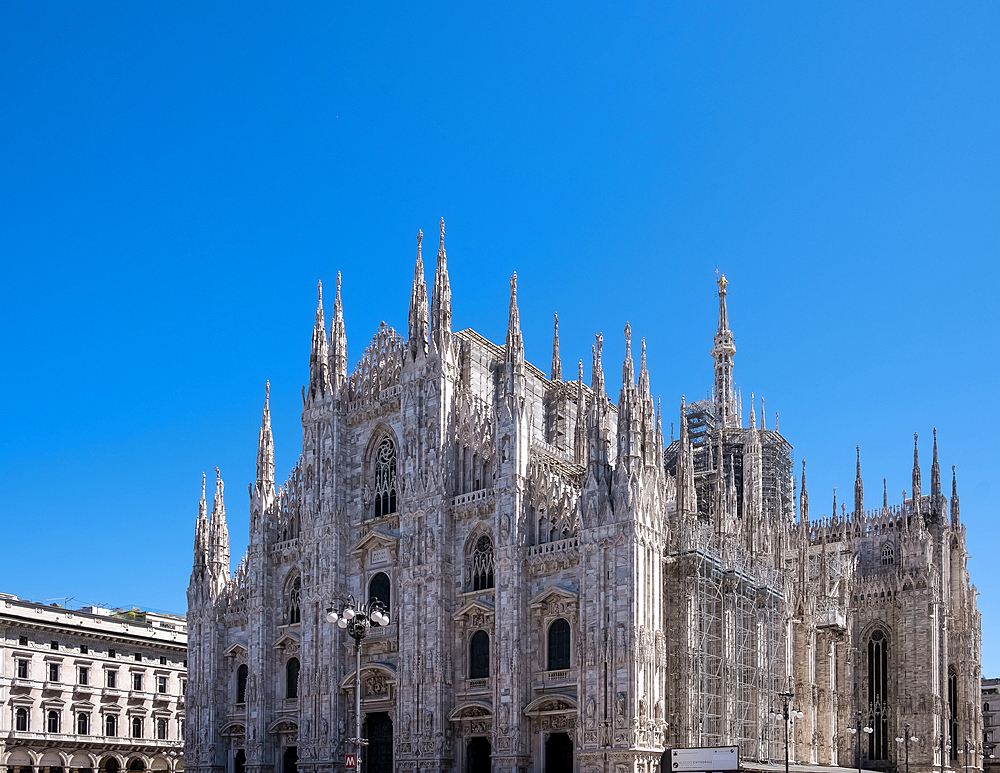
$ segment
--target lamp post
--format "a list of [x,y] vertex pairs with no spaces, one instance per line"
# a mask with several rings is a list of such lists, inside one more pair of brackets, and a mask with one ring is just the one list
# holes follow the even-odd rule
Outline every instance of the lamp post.
[[782,707],[780,711],[776,712],[772,709],[768,714],[773,721],[777,717],[781,716],[784,720],[784,741],[785,763],[785,773],[789,772],[788,734],[789,718],[797,718],[801,719],[804,715],[802,711],[790,710],[790,700],[794,697],[792,692],[783,692],[778,694],[778,697],[782,699]]
[[351,594],[341,606],[339,613],[333,605],[327,609],[326,618],[330,623],[336,623],[340,629],[346,629],[348,633],[355,641],[355,737],[346,739],[356,745],[356,768],[360,771],[362,758],[361,749],[367,743],[362,739],[361,726],[361,689],[360,680],[361,658],[361,644],[372,625],[381,626],[388,625],[389,621],[385,606],[381,601],[373,598],[359,605]]
[[852,728],[847,728],[847,731],[853,735],[857,735],[857,759],[858,773],[861,773],[861,731],[870,736],[874,732],[874,728],[867,726],[861,727],[862,712],[859,709],[856,713],[856,727]]
[[907,722],[904,727],[904,736],[895,738],[896,742],[904,745],[905,753],[905,773],[909,773],[908,752],[909,744],[911,741],[915,743],[919,741],[918,737],[910,735],[910,726]]

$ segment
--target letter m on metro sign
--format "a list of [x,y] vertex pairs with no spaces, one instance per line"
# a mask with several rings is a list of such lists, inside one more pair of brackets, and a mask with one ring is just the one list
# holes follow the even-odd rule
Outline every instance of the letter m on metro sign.
[[345,754],[345,770],[357,770],[357,765],[356,754]]

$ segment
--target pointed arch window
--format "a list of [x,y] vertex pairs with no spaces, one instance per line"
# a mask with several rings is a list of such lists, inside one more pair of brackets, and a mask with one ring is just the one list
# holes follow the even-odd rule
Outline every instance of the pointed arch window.
[[869,760],[888,760],[888,721],[890,713],[888,703],[888,641],[883,631],[877,629],[868,640],[868,685],[869,707],[869,725],[873,730],[868,739],[869,747]]
[[301,577],[296,577],[292,583],[288,597],[288,613],[287,618],[289,624],[296,624],[300,622],[301,616],[300,610],[301,592]]
[[298,659],[294,657],[289,659],[286,665],[286,698],[291,699],[297,698],[298,694],[298,688],[300,664]]
[[548,671],[570,669],[570,627],[568,621],[560,617],[551,624],[548,634]]
[[486,631],[480,630],[474,633],[470,641],[470,664],[469,679],[480,679],[489,677],[490,644],[489,635]]
[[236,704],[244,704],[246,701],[246,690],[248,678],[248,666],[245,664],[241,664],[237,671],[236,700]]
[[387,574],[383,572],[378,572],[371,580],[369,584],[369,599],[375,599],[381,602],[388,613],[391,597],[391,586],[389,578]]
[[396,447],[390,438],[383,438],[376,451],[373,468],[374,476],[374,518],[382,517],[396,512],[397,503],[396,480]]
[[881,564],[884,566],[894,565],[894,548],[892,542],[887,542],[882,546],[881,557]]
[[957,671],[953,665],[948,668],[948,679],[949,735],[951,747],[950,754],[950,759],[954,760],[958,759],[959,745],[958,746],[959,731],[958,708],[958,682]]
[[472,575],[472,585],[474,591],[482,590],[494,587],[494,549],[492,540],[489,535],[483,535],[477,541],[473,556]]

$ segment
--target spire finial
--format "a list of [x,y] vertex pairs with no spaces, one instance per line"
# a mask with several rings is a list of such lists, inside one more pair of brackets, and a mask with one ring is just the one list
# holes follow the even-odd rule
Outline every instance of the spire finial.
[[802,461],[802,473],[800,499],[800,523],[807,523],[809,518],[808,513],[808,496],[806,484],[806,463],[804,459]]
[[914,459],[912,475],[912,492],[911,492],[913,508],[914,512],[919,513],[921,506],[920,500],[921,498],[921,475],[919,466],[918,451],[918,435],[915,431],[914,436]]
[[347,344],[341,292],[342,282],[341,271],[337,273],[333,318],[331,322],[329,350],[330,371],[335,395],[339,394],[347,378]]
[[711,353],[714,361],[714,399],[716,412],[722,427],[738,426],[740,421],[737,413],[733,393],[733,364],[736,351],[732,333],[729,329],[726,301],[726,290],[727,282],[724,275],[720,275],[718,280],[719,294],[719,316],[717,332],[714,337]]
[[318,281],[318,299],[320,308],[322,308],[322,299],[323,301],[322,292],[322,281]]
[[440,245],[443,249],[445,230],[445,219],[441,216],[440,223]]
[[310,361],[310,374],[309,395],[310,399],[319,399],[327,394],[330,386],[329,373],[329,353],[324,316],[321,280],[318,284],[318,303],[311,346]]
[[427,295],[422,256],[422,230],[418,230],[417,245],[417,251],[409,312],[408,325],[409,344],[411,357],[415,358],[418,353],[426,352],[427,336],[430,325]]
[[522,334],[520,329],[519,314],[517,302],[517,276],[516,272],[510,277],[510,299],[508,328],[506,342],[506,357],[508,362],[523,362],[524,357],[523,340]]
[[951,512],[951,524],[953,528],[958,528],[960,524],[960,515],[959,496],[957,490],[957,481],[955,465],[952,465],[953,480],[952,485]]
[[765,400],[762,395],[761,404],[761,428],[762,430],[766,429],[766,419]]
[[883,478],[883,509],[888,509],[887,492],[887,482],[886,478]]
[[440,240],[436,266],[432,297],[430,325],[433,340],[439,351],[443,351],[451,342],[451,326],[452,316],[450,282],[447,267],[447,258],[444,243],[444,221],[442,217],[440,225]]
[[624,330],[626,345],[625,359],[623,363],[623,387],[634,386],[634,367],[631,349],[631,332],[630,323],[626,322]]
[[932,512],[937,513],[942,495],[940,473],[940,468],[938,458],[938,452],[936,430],[936,426],[933,430],[933,439],[931,491]]
[[562,381],[561,363],[559,351],[558,320],[558,314],[554,313],[554,320],[553,345],[551,371],[550,375],[552,381]]
[[592,354],[593,358],[592,369],[592,381],[591,388],[594,395],[594,399],[598,400],[605,395],[604,378],[602,363],[603,333],[597,332],[595,335],[595,343],[592,347]]

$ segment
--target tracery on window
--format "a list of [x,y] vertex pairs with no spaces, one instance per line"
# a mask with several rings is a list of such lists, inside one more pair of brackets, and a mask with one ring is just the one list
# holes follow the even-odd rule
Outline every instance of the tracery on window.
[[300,608],[301,598],[301,577],[296,577],[292,583],[288,597],[288,608],[287,620],[289,624],[296,624],[300,622],[301,618],[301,612]]
[[887,542],[883,547],[881,553],[881,563],[883,566],[894,565],[894,549],[891,542]]
[[483,535],[477,541],[473,556],[472,569],[472,588],[476,591],[494,587],[494,551],[492,539],[487,535]]
[[888,721],[890,713],[888,703],[888,642],[882,630],[876,630],[868,640],[868,685],[869,707],[869,726],[874,729],[868,738],[870,760],[888,760]]
[[391,438],[385,438],[380,443],[375,454],[373,467],[374,499],[374,518],[395,513],[397,504],[396,479],[396,450]]

